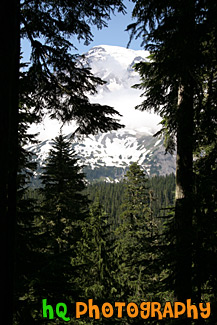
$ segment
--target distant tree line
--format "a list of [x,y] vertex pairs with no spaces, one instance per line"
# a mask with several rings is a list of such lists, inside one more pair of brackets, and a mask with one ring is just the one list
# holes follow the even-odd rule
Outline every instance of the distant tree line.
[[[124,190],[126,186],[124,180],[117,183],[111,183],[103,181],[104,182],[96,182],[87,186],[85,193],[87,193],[90,200],[93,201],[96,196],[99,195],[99,200],[105,211],[109,216],[115,220],[116,224],[119,224],[117,219],[121,214],[123,208],[124,194]],[[149,196],[148,200],[151,204],[153,213],[156,217],[160,217],[163,212],[163,208],[170,207],[174,207],[175,201],[175,175],[173,174],[163,176],[159,176],[147,177],[147,186],[149,190]]]

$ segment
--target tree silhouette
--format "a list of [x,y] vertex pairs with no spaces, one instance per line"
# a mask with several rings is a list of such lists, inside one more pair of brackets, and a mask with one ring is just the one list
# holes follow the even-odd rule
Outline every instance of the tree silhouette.
[[[151,53],[149,62],[137,64],[136,69],[142,77],[142,83],[138,87],[145,90],[146,99],[136,108],[149,110],[153,109],[162,116],[162,133],[166,134],[167,150],[173,151],[176,144],[177,154],[175,223],[176,231],[176,251],[175,292],[175,296],[179,301],[183,301],[192,295],[192,267],[193,257],[192,253],[193,233],[194,198],[193,153],[199,148],[198,143],[207,137],[200,132],[205,116],[207,126],[213,123],[213,118],[209,113],[209,105],[202,105],[208,96],[211,100],[211,92],[207,91],[207,86],[211,90],[215,82],[209,78],[206,70],[210,70],[210,61],[216,68],[216,61],[212,59],[216,44],[216,37],[212,37],[216,32],[216,25],[214,15],[217,6],[212,1],[200,2],[190,1],[185,5],[180,1],[143,1],[137,0],[135,4],[133,15],[136,19],[135,23],[129,26],[132,32],[131,36],[142,37],[142,43]],[[206,40],[212,39],[211,43]]]
[[[89,69],[78,64],[78,57],[70,54],[70,49],[74,47],[69,38],[74,36],[88,44],[92,37],[90,25],[96,25],[99,29],[106,25],[106,21],[110,18],[110,14],[116,10],[124,12],[124,6],[121,0],[72,2],[64,1],[26,1],[11,0],[1,3],[1,12],[2,32],[1,37],[3,50],[1,52],[1,102],[0,119],[1,123],[0,146],[4,155],[1,161],[0,187],[1,229],[2,249],[1,253],[4,264],[2,271],[2,292],[4,304],[2,315],[10,325],[13,306],[12,300],[13,282],[13,258],[16,217],[16,181],[18,154],[18,112],[19,102],[28,107],[34,109],[40,117],[46,108],[52,117],[57,117],[65,121],[75,119],[78,124],[78,131],[86,133],[94,132],[101,130],[120,127],[119,123],[111,117],[117,112],[112,108],[105,105],[91,104],[88,99],[86,93],[95,93],[96,85],[102,82],[91,74]],[[20,42],[21,38],[27,38],[31,44],[31,64],[19,81]],[[8,17],[3,25],[4,17]],[[10,280],[5,281],[6,277]]]

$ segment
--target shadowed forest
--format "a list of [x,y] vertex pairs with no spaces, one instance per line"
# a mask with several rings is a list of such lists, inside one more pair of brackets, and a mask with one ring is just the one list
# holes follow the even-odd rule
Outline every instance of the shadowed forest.
[[[87,95],[96,93],[97,86],[106,83],[92,74],[90,68],[83,66],[73,44],[73,37],[88,45],[93,38],[91,27],[105,28],[114,13],[126,13],[125,1],[119,0],[76,1],[58,0],[43,1],[27,0],[1,2],[1,39],[2,47],[0,65],[1,90],[0,129],[0,146],[2,155],[0,161],[1,297],[1,324],[64,324],[62,317],[47,318],[42,311],[42,299],[47,299],[47,303],[54,307],[61,302],[71,307],[67,310],[68,324],[217,324],[217,257],[216,170],[217,74],[217,2],[212,0],[189,0],[185,2],[178,0],[133,0],[132,20],[126,28],[129,33],[129,44],[134,38],[140,39],[142,48],[150,52],[149,61],[135,64],[134,69],[140,74],[140,83],[134,87],[142,90],[141,103],[135,108],[144,111],[153,111],[161,116],[161,129],[155,136],[164,137],[165,151],[176,154],[176,175],[148,177],[144,168],[136,163],[131,164],[122,183],[88,183],[72,147],[73,135],[70,139],[61,134],[55,138],[45,165],[40,176],[41,187],[33,190],[30,180],[36,169],[31,153],[26,150],[27,145],[36,142],[36,135],[27,133],[31,123],[40,123],[46,114],[64,123],[74,120],[77,124],[75,134],[79,136],[114,130],[124,127],[115,116],[121,116],[113,107],[90,102]],[[185,304],[190,298],[195,308],[200,304],[210,302],[211,314],[198,313],[198,318],[193,320],[192,313],[183,312],[178,319],[170,316],[174,313],[167,308],[163,320],[156,311],[148,317],[129,317],[125,311],[122,318],[115,314],[109,318],[93,319],[87,313],[77,320],[74,308],[76,302],[87,302],[89,298],[100,307],[105,303],[123,302],[127,303],[158,302],[163,306],[168,302]],[[22,62],[21,39],[27,39],[31,47],[30,62]]]

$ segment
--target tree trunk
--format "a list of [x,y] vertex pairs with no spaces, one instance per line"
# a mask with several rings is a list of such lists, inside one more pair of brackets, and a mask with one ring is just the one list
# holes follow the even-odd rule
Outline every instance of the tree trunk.
[[1,1],[0,9],[1,15],[1,41],[0,62],[0,76],[1,80],[0,97],[0,124],[0,147],[1,151],[0,168],[0,233],[1,243],[0,247],[1,267],[1,294],[2,298],[1,309],[1,324],[12,324],[13,302],[14,257],[14,250],[16,215],[16,185],[17,163],[17,145],[18,113],[18,91],[19,69],[20,33],[19,32],[19,0],[8,0],[6,1]]
[[178,123],[177,130],[177,151],[176,174],[176,197],[175,214],[176,236],[176,262],[175,285],[175,295],[177,300],[184,302],[191,297],[192,281],[192,228],[193,206],[192,202],[193,162],[193,98],[191,82],[188,83],[188,84],[179,88],[178,103],[178,115],[177,119]]
[[[176,173],[176,192],[175,215],[176,237],[176,253],[175,260],[176,264],[175,277],[175,296],[177,300],[186,303],[186,299],[192,298],[192,238],[193,202],[193,197],[192,193],[193,187],[193,124],[193,92],[194,94],[193,79],[194,67],[196,51],[195,39],[195,0],[188,0],[188,6],[184,6],[182,1],[179,2],[178,15],[178,50],[177,55],[179,59],[179,83],[177,113],[177,150]],[[185,319],[185,323],[191,323],[190,319]]]

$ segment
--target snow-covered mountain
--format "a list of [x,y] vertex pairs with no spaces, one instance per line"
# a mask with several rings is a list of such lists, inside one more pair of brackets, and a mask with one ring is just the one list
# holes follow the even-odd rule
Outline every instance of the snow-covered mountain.
[[136,50],[138,51],[127,49],[122,47],[102,45],[103,46],[96,46],[86,53],[84,62],[85,61],[88,66],[90,66],[93,74],[102,79],[107,81],[107,85],[105,85],[99,88],[99,95],[106,91],[109,92],[119,91],[125,89],[130,89],[131,86],[139,81],[138,74],[134,71],[133,66],[137,63],[141,61],[147,61],[148,51],[140,50]]
[[[121,177],[130,163],[136,161],[143,166],[150,175],[157,174],[168,174],[175,171],[175,164],[174,157],[164,154],[165,151],[162,144],[162,140],[153,137],[154,132],[159,129],[158,124],[161,121],[159,116],[145,112],[136,111],[134,107],[141,102],[141,91],[130,88],[135,84],[140,82],[139,76],[133,69],[134,64],[138,62],[147,60],[148,51],[136,51],[115,46],[102,45],[94,47],[89,51],[85,55],[83,63],[91,67],[93,74],[108,82],[106,84],[99,87],[96,95],[90,97],[91,102],[97,102],[112,106],[123,115],[121,122],[126,125],[126,128],[120,130],[88,137],[82,141],[75,138],[73,146],[80,160],[81,164],[86,166],[87,176],[91,179],[95,179],[100,177],[116,179]],[[40,143],[30,148],[34,153],[34,158],[39,164],[38,173],[43,164],[52,143],[51,139],[58,135],[59,131],[59,127],[58,123],[47,119],[44,123],[31,131],[40,132]],[[73,124],[63,128],[63,134],[69,134],[75,129]]]
[[[95,95],[89,96],[91,102],[99,103],[105,105],[109,105],[113,107],[122,114],[121,123],[125,125],[127,129],[147,128],[149,132],[156,132],[159,128],[158,123],[160,122],[161,118],[155,114],[151,114],[147,112],[141,112],[133,108],[143,100],[140,98],[141,90],[133,89],[132,86],[140,82],[140,77],[133,69],[133,65],[138,62],[147,60],[148,52],[141,50],[133,50],[115,46],[102,45],[100,46],[95,46],[86,53],[82,63],[91,67],[93,74],[99,77],[103,80],[107,81],[107,84],[98,87],[98,93]],[[54,137],[58,134],[60,126],[57,121],[46,118],[44,122],[37,126],[31,129],[31,132],[40,132],[39,139],[42,141]],[[63,132],[66,134],[72,133],[75,128],[75,123],[63,126]]]
[[[99,134],[95,136],[88,136],[82,141],[79,139],[75,138],[72,145],[79,159],[80,165],[85,166],[84,170],[87,175],[87,178],[91,181],[101,179],[109,181],[117,181],[121,179],[132,162],[138,162],[145,170],[150,175],[163,175],[173,173],[175,172],[175,158],[169,154],[165,155],[165,150],[163,146],[163,140],[154,137],[146,132],[137,130],[128,130],[122,129],[122,130]],[[38,164],[38,169],[37,174],[39,174],[49,151],[52,145],[52,139],[46,140],[37,145],[30,147],[31,150],[34,154],[33,158]]]

